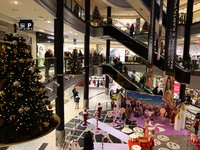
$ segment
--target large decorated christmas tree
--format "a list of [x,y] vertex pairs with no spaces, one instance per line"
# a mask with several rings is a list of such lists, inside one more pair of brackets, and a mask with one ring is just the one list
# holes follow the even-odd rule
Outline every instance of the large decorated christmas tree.
[[76,74],[82,74],[82,66],[81,61],[82,57],[79,57],[78,54],[78,50],[76,49],[74,49],[70,57],[69,56],[68,65],[68,70],[70,70],[65,73],[70,74],[78,75]]
[[93,21],[97,20],[101,20],[102,18],[100,15],[100,13],[97,6],[95,6],[92,16],[92,20],[95,20]]
[[45,95],[46,91],[45,92],[44,87],[38,80],[43,77],[39,74],[39,70],[36,68],[32,59],[31,53],[26,44],[24,39],[16,34],[8,33],[3,38],[2,52],[0,55],[0,143],[13,143],[17,142],[24,141],[34,138],[41,135],[50,130],[51,127],[55,125],[52,111],[50,110],[52,107],[48,99]]

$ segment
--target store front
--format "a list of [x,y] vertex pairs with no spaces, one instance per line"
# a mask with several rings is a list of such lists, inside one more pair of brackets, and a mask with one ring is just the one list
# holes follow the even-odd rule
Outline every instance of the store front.
[[36,33],[37,43],[37,53],[36,51],[37,55],[36,53],[38,60],[38,65],[39,67],[44,66],[45,54],[49,48],[54,56],[54,36],[52,35],[38,32]]

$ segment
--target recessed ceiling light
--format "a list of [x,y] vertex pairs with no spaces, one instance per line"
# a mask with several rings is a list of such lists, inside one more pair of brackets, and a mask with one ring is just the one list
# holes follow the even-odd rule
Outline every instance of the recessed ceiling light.
[[68,32],[71,33],[72,33],[72,31]]
[[51,21],[47,21],[47,23],[51,23]]
[[18,1],[11,1],[12,4],[16,5],[20,5],[21,3]]
[[39,19],[43,19],[44,18],[40,16]]
[[74,34],[77,35],[77,33]]

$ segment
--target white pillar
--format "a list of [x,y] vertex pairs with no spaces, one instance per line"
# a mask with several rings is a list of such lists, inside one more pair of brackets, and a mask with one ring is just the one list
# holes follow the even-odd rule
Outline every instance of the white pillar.
[[186,107],[184,103],[183,103],[180,109],[180,114],[182,118],[181,123],[181,129],[184,129],[185,127],[186,113],[187,108]]
[[174,130],[180,130],[181,126],[181,122],[182,118],[179,112],[178,113],[175,118]]

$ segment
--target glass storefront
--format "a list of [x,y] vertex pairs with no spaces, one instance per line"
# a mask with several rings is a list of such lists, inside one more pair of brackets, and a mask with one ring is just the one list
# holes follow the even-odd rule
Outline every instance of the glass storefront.
[[49,49],[50,49],[52,54],[54,55],[54,36],[52,35],[47,34],[38,32],[36,33],[37,43],[37,51],[38,65],[39,67],[44,66],[45,54],[48,50]]

